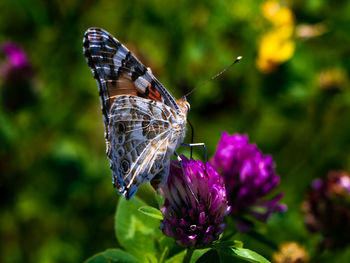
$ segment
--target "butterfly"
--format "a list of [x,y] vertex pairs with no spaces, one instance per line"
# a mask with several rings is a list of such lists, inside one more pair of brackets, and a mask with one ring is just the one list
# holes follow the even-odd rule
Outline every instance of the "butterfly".
[[141,184],[148,182],[156,189],[166,181],[169,170],[171,156],[184,140],[186,132],[187,113],[191,107],[184,97],[177,101],[164,86],[155,78],[150,69],[145,67],[128,49],[109,33],[100,28],[89,28],[85,33],[83,42],[84,54],[97,82],[105,128],[106,152],[110,161],[110,165],[113,175],[113,186],[127,199],[131,199]]

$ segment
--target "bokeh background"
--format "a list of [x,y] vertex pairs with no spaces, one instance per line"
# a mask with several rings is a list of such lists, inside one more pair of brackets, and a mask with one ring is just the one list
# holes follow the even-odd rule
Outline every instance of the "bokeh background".
[[[19,46],[28,57],[23,68],[11,70],[11,64],[3,47],[0,60],[0,262],[80,262],[98,252],[118,246],[114,231],[114,213],[119,196],[111,185],[111,173],[105,153],[104,128],[96,84],[82,54],[83,34],[88,27],[97,26],[106,29],[133,51],[144,64],[150,67],[157,78],[178,98],[205,81],[230,64],[240,54],[243,60],[217,79],[199,88],[187,98],[192,107],[188,117],[195,128],[195,142],[206,142],[209,157],[213,154],[222,132],[245,133],[265,153],[273,156],[281,182],[278,190],[284,192],[283,202],[290,208],[285,214],[273,216],[268,223],[259,225],[259,231],[276,242],[296,241],[312,252],[320,241],[320,235],[310,233],[304,225],[304,215],[301,208],[307,190],[314,178],[323,177],[331,170],[350,170],[350,96],[349,83],[350,61],[350,1],[297,0],[293,1],[224,0],[184,1],[139,0],[129,1],[87,1],[1,0],[0,5],[0,44],[4,47],[9,42]],[[325,251],[318,262],[349,262],[350,254],[349,247],[333,251]],[[268,257],[272,255],[272,248],[243,235],[246,246]],[[149,201],[152,194],[146,186],[138,195]],[[203,151],[196,149],[196,158],[203,158]]]

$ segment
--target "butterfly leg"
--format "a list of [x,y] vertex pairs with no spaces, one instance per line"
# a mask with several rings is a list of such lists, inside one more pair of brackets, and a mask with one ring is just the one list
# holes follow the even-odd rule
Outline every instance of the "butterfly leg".
[[[191,143],[189,144],[185,143],[180,144],[183,146],[189,147],[193,148],[192,147],[200,146],[203,147],[205,158],[205,164],[207,161],[207,153],[205,143]],[[191,157],[192,159],[192,156]]]
[[176,157],[178,161],[182,163],[182,160],[179,154],[175,152],[174,153],[174,154]]

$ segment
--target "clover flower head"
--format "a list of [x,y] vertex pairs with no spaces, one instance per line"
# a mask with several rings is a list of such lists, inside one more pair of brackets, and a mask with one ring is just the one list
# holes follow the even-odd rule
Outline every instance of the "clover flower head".
[[219,235],[223,232],[225,225],[222,221],[224,216],[230,212],[230,208],[227,204],[226,193],[222,178],[217,172],[209,163],[205,163],[181,156],[182,162],[174,162],[171,164],[168,179],[162,190],[165,200],[164,205],[161,209],[164,218],[162,224],[161,229],[165,235],[173,237],[178,245],[186,247],[192,246],[198,248],[205,247],[210,243],[218,239]]
[[2,44],[2,50],[3,52],[6,56],[9,61],[13,66],[14,67],[19,68],[24,67],[29,64],[28,63],[27,56],[25,52],[17,45],[13,43],[9,43],[7,42]]
[[[211,161],[211,163],[219,172],[223,176],[227,191],[228,201],[232,208],[232,214],[236,217],[248,212],[249,214],[262,221],[266,221],[272,213],[286,210],[286,206],[278,203],[284,194],[280,193],[268,200],[262,199],[275,189],[279,182],[279,177],[275,172],[275,166],[271,155],[263,155],[256,145],[249,143],[248,136],[237,134],[231,136],[224,132],[220,141],[217,147],[217,151]],[[262,207],[264,211],[259,211]]]
[[344,171],[330,171],[326,177],[322,179],[318,178],[313,181],[311,188],[307,193],[306,199],[303,204],[303,209],[305,213],[305,222],[308,229],[312,232],[317,232],[321,233],[323,237],[321,241],[320,246],[333,249],[336,248],[341,248],[349,244],[350,244],[350,238],[349,234],[350,230],[350,174]]
[[32,74],[32,69],[27,57],[27,55],[24,50],[14,43],[6,42],[1,44],[1,52],[5,55],[5,61],[2,62],[0,66],[0,74],[6,79],[10,79],[13,81],[17,81],[20,79],[26,78]]

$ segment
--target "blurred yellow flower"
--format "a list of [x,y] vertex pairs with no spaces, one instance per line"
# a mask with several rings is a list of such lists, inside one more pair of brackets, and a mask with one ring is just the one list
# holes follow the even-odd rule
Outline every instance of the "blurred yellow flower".
[[283,6],[277,1],[268,1],[263,3],[261,8],[263,16],[272,23],[272,28],[260,37],[258,44],[258,56],[256,60],[256,65],[259,70],[264,73],[271,73],[276,69],[278,65],[288,60],[293,56],[295,48],[295,43],[292,38],[295,28],[294,16],[291,10],[287,7]]
[[297,243],[295,242],[288,242],[281,244],[279,247],[279,251],[275,252],[273,255],[273,262],[276,263],[305,263],[309,261],[309,257],[307,253],[303,247]]
[[263,3],[261,8],[263,16],[273,24],[277,26],[288,25],[294,24],[294,18],[293,14],[290,9],[286,7],[281,5],[279,1],[268,1],[264,3]]

